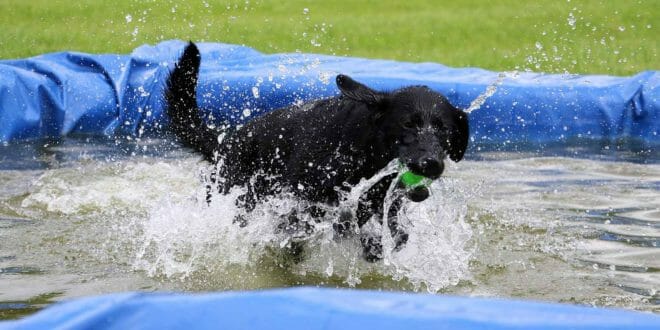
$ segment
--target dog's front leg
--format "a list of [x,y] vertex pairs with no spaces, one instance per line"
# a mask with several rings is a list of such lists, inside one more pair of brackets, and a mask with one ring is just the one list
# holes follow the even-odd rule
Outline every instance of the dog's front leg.
[[243,212],[235,216],[232,223],[237,224],[241,227],[247,226],[248,222],[247,218],[247,214],[251,212],[255,209],[257,201],[254,190],[251,183],[247,182],[246,185],[247,191],[236,199],[235,203],[238,208],[243,211]]
[[293,208],[288,214],[281,216],[281,220],[276,229],[276,233],[281,233],[288,236],[288,241],[283,250],[290,256],[292,261],[296,264],[304,260],[304,251],[305,241],[314,235],[315,228],[314,223],[319,223],[326,212],[321,208],[311,205],[300,212]]
[[[387,222],[390,234],[394,241],[394,247],[393,251],[400,251],[408,241],[409,235],[399,224],[398,219],[398,213],[403,203],[403,197],[397,197],[392,203],[388,209]],[[361,243],[363,247],[363,253],[366,260],[370,262],[375,262],[383,258],[383,253],[382,238],[379,234],[363,233],[360,238]],[[379,222],[382,226],[382,212],[379,212],[374,215],[378,216]],[[382,209],[382,203],[379,203]]]
[[392,203],[388,211],[388,225],[390,232],[395,244],[394,251],[400,251],[404,247],[408,240],[409,234],[402,229],[399,225],[398,218],[398,213],[402,206],[403,202],[403,198],[399,195]]
[[[393,174],[384,178],[369,189],[365,195],[360,198],[356,214],[358,227],[362,228],[371,218],[375,216],[378,222],[382,225],[384,203],[387,192],[393,180],[397,175]],[[402,195],[398,194],[394,199],[388,210],[387,215],[388,228],[395,244],[394,251],[400,251],[408,240],[409,235],[400,226],[398,220],[398,213],[404,201]],[[360,239],[363,249],[364,256],[367,261],[374,262],[382,259],[383,253],[382,240],[380,235],[372,233],[362,233]]]

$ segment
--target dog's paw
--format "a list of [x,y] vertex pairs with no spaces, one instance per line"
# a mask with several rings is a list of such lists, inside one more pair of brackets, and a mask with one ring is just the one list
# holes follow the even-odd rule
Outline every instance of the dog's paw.
[[335,235],[335,237],[340,238],[344,238],[349,237],[351,233],[354,230],[352,224],[349,222],[337,222],[339,223],[334,223],[332,224]]
[[356,227],[354,221],[354,217],[352,213],[348,210],[342,210],[339,215],[339,219],[332,223],[333,228],[334,232],[334,239],[341,239],[349,237],[356,233]]
[[383,258],[383,249],[380,236],[365,236],[361,238],[361,242],[363,247],[363,256],[367,262],[377,262]]
[[307,238],[311,236],[314,232],[314,225],[308,221],[304,221],[299,219],[295,210],[294,210],[284,217],[286,218],[277,226],[277,231],[286,234],[292,238],[298,240]]
[[233,224],[238,224],[239,227],[243,228],[247,226],[248,225],[248,221],[244,215],[236,215],[232,221]]
[[304,247],[304,243],[302,242],[290,242],[284,249],[284,251],[289,259],[293,264],[298,264],[305,260]]
[[409,234],[401,230],[399,230],[393,237],[395,245],[394,249],[392,250],[397,252],[403,249],[405,246],[409,238]]

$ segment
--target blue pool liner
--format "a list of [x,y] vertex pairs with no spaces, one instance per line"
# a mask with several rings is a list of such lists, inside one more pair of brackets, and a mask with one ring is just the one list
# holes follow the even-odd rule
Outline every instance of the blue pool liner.
[[618,329],[660,329],[660,316],[648,313],[568,305],[508,300],[352,290],[308,288],[256,291],[196,294],[131,293],[113,294],[80,299],[57,304],[23,320],[0,322],[0,329],[271,329],[304,330],[326,329],[356,330],[375,329],[381,330],[396,329],[494,329],[591,329],[595,330]]
[[[297,53],[267,55],[247,47],[220,43],[201,43],[202,60],[198,101],[215,122],[239,123],[265,112],[290,104],[338,94],[333,78],[339,73],[347,74],[377,89],[392,90],[407,85],[426,85],[446,95],[455,106],[465,108],[489,87],[496,87],[496,91],[481,107],[470,114],[471,130],[471,146],[494,145],[504,148],[508,145],[524,144],[539,145],[562,143],[581,139],[614,142],[625,140],[638,141],[644,147],[655,147],[660,141],[660,76],[657,71],[646,71],[630,77],[586,75],[557,75],[530,73],[498,73],[476,68],[452,68],[433,63],[413,63]],[[23,139],[58,137],[70,134],[117,135],[143,136],[160,133],[160,129],[167,125],[167,119],[163,112],[163,94],[164,82],[186,43],[174,40],[137,48],[129,55],[96,55],[73,52],[52,53],[25,59],[0,61],[0,143]]]

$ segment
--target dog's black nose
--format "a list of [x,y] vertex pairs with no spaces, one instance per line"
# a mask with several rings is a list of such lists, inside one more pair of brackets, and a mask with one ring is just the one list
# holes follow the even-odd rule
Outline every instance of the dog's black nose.
[[436,178],[440,176],[444,169],[443,162],[433,158],[427,158],[422,160],[421,165],[422,171],[424,176],[431,178]]
[[442,173],[444,169],[444,165],[442,161],[434,158],[429,157],[420,159],[418,162],[412,162],[408,164],[408,168],[414,173],[429,178],[434,179],[439,177]]

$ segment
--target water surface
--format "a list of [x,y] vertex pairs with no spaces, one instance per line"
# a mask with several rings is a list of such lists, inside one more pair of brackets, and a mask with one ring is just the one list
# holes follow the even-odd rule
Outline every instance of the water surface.
[[[40,141],[0,147],[0,318],[13,318],[29,314],[55,301],[76,297],[122,291],[189,291],[234,290],[303,285],[362,288],[518,298],[660,312],[660,165],[657,159],[616,152],[562,156],[523,152],[471,152],[465,161],[447,166],[444,178],[432,185],[432,195],[425,203],[407,205],[400,217],[410,233],[410,242],[402,251],[388,254],[385,261],[373,264],[362,261],[357,239],[334,239],[329,221],[317,225],[315,235],[308,240],[305,261],[295,263],[281,251],[290,239],[276,230],[278,219],[301,204],[294,198],[280,195],[257,208],[244,229],[231,222],[237,213],[232,196],[218,196],[211,205],[206,205],[204,175],[210,168],[198,156],[168,140],[115,141],[75,138],[57,142]],[[350,208],[353,202],[349,196],[341,207]],[[382,230],[374,222],[367,230]]]

